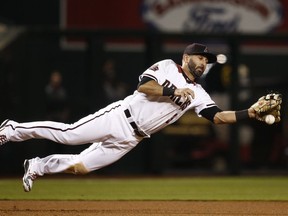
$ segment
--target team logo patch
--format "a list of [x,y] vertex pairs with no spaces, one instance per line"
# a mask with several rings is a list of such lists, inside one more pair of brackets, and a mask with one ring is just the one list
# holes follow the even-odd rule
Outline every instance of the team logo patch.
[[158,64],[151,66],[149,69],[155,72],[155,71],[159,70]]

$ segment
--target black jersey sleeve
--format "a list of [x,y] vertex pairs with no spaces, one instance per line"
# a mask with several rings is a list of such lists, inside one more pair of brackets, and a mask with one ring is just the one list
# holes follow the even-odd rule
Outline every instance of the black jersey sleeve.
[[137,88],[139,88],[139,86],[140,86],[148,82],[148,81],[155,80],[151,78],[146,76],[143,76],[139,83],[138,84]]
[[214,122],[214,120],[213,120],[215,115],[217,112],[221,112],[222,111],[219,107],[215,106],[211,107],[210,107],[202,110],[199,114],[203,116],[205,118],[212,122]]

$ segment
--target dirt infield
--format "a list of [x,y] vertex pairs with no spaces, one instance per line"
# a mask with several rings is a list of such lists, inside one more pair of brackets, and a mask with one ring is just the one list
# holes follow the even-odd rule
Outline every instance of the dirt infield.
[[288,215],[288,202],[270,202],[256,201],[252,202],[244,201],[236,202],[238,201],[0,201],[0,216],[52,216],[86,216],[99,215],[103,216],[136,215],[142,216],[147,215],[195,215],[225,215],[241,215],[245,216],[254,215],[259,215],[264,216],[269,215]]

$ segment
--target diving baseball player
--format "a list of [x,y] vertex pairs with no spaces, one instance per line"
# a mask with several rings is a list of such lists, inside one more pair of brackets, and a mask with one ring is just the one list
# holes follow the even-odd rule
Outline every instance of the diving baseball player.
[[195,43],[186,47],[183,54],[182,65],[179,65],[170,59],[159,61],[149,68],[140,76],[137,90],[131,95],[122,100],[115,102],[100,110],[83,118],[72,124],[67,124],[49,121],[44,121],[21,123],[11,120],[7,120],[3,122],[0,128],[0,145],[9,141],[18,142],[30,139],[47,139],[60,143],[70,145],[77,145],[90,143],[94,143],[78,155],[57,154],[48,156],[43,158],[35,158],[24,161],[24,166],[23,187],[26,192],[30,191],[37,176],[42,176],[45,174],[52,174],[61,172],[79,174],[84,174],[99,169],[112,163],[118,160],[138,144],[143,138],[148,138],[153,134],[176,121],[188,110],[193,109],[198,115],[206,118],[216,124],[225,124],[234,123],[240,120],[250,118],[256,118],[261,121],[260,111],[269,111],[273,109],[277,120],[280,121],[280,102],[281,97],[277,95],[275,97],[278,101],[264,109],[263,104],[269,103],[264,100],[265,103],[256,102],[253,106],[245,110],[237,111],[222,111],[210,97],[200,84],[196,83],[196,79],[202,75],[206,68],[207,64],[216,63],[216,56],[208,51],[205,45]]

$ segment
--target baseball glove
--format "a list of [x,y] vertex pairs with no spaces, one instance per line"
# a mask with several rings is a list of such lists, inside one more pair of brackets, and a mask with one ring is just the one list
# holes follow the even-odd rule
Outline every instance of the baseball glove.
[[275,118],[275,122],[278,122],[282,119],[280,118],[281,112],[280,114],[282,99],[282,95],[278,93],[270,93],[266,95],[259,98],[257,102],[252,105],[251,107],[255,110],[256,114],[255,118],[260,121],[265,121],[265,116],[269,114],[273,115]]

